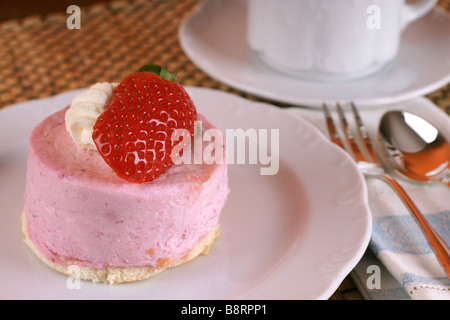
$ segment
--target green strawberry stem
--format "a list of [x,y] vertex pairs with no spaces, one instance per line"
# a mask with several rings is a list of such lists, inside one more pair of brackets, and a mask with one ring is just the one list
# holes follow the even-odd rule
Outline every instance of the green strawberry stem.
[[150,65],[145,65],[141,67],[138,71],[139,72],[148,72],[156,74],[162,78],[163,79],[171,81],[175,81],[177,77],[177,73],[175,72],[171,73],[164,67],[162,67],[158,65],[152,64],[148,64]]

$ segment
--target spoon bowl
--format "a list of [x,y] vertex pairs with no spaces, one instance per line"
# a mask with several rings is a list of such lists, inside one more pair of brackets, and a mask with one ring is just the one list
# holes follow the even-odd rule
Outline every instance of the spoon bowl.
[[412,180],[426,182],[440,181],[446,183],[450,188],[450,144],[437,128],[422,118],[415,114],[405,111],[393,110],[385,113],[380,120],[379,131],[379,141],[384,159],[398,172],[402,175]]

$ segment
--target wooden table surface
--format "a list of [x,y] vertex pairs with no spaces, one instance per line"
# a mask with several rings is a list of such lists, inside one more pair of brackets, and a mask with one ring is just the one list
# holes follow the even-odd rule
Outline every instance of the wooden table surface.
[[[88,86],[100,81],[118,82],[132,70],[150,62],[165,65],[171,70],[178,70],[181,84],[200,86],[227,91],[254,100],[264,100],[227,86],[199,70],[186,56],[179,45],[177,35],[178,24],[195,6],[200,0],[87,1],[83,0],[72,1],[28,0],[0,0],[0,109],[22,101],[50,96],[65,91]],[[349,275],[330,298],[332,300],[362,300],[363,298]],[[68,30],[66,26],[67,7],[74,3],[81,7],[82,13],[82,28],[78,30]],[[450,113],[450,89],[448,85],[426,96],[444,110]],[[450,0],[441,0],[438,5],[450,12]],[[273,104],[283,107],[282,104],[272,101]]]

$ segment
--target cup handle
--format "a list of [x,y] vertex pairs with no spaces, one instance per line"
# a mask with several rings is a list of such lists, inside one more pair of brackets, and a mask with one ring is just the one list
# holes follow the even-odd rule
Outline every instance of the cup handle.
[[416,1],[410,4],[406,3],[404,6],[402,14],[402,28],[404,28],[410,24],[411,22],[420,18],[433,9],[436,4],[437,4],[438,0],[422,0],[420,1]]

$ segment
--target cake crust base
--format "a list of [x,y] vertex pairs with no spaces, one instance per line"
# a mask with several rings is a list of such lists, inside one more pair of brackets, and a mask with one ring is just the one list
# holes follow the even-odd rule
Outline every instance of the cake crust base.
[[118,267],[112,266],[100,269],[85,266],[71,265],[67,266],[61,265],[47,259],[43,255],[29,238],[27,228],[27,223],[25,209],[21,215],[22,237],[25,243],[39,259],[52,269],[75,279],[85,280],[89,280],[93,282],[101,282],[113,285],[121,283],[137,281],[147,279],[161,272],[166,269],[178,266],[193,259],[201,254],[207,254],[210,247],[220,233],[219,225],[218,224],[205,236],[184,256],[180,259],[172,262],[168,259],[163,263],[157,266],[136,266]]

